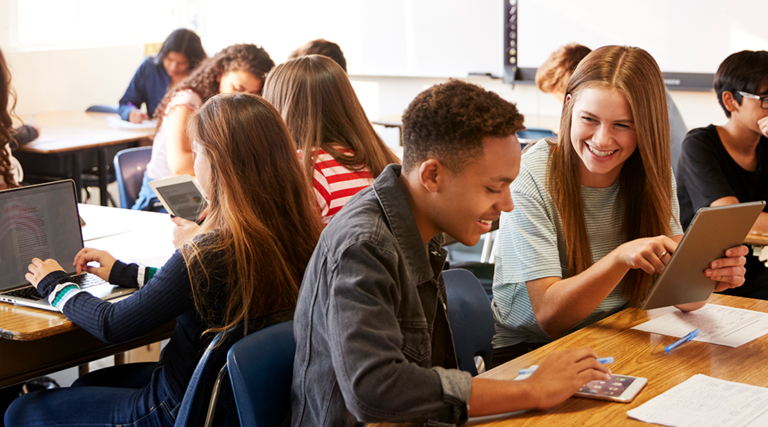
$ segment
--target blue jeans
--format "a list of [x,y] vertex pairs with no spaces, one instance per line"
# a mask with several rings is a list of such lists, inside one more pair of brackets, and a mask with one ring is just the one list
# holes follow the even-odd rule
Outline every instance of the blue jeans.
[[141,189],[135,203],[130,209],[167,213],[167,211],[159,200],[158,198],[148,183],[154,179],[149,177],[145,170],[143,177]]
[[129,388],[84,386],[38,391],[21,396],[12,403],[5,415],[5,423],[7,427],[26,426],[81,426],[98,427],[102,426],[145,427],[173,426],[181,401],[169,390],[163,368],[159,367],[152,372],[150,383],[142,388]]

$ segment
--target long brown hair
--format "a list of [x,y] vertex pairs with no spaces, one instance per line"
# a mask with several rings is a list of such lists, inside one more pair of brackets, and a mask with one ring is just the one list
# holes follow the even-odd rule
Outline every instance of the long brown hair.
[[162,101],[155,110],[154,115],[158,120],[156,129],[159,130],[163,121],[165,109],[173,96],[180,91],[190,89],[199,95],[204,102],[219,93],[220,78],[228,72],[242,70],[252,74],[263,82],[267,73],[274,67],[274,63],[267,52],[262,47],[251,44],[235,44],[223,49],[213,57],[206,60],[175,88],[167,92]]
[[13,136],[15,133],[13,129],[12,116],[14,113],[16,102],[16,95],[11,83],[11,75],[3,54],[0,49],[0,174],[8,188],[18,187],[19,185],[15,180],[9,155],[6,148],[7,145],[14,141]]
[[[317,154],[314,148],[319,147],[326,151],[337,161],[349,169],[358,170],[366,167],[376,178],[389,163],[401,163],[374,130],[363,109],[346,74],[340,66],[328,57],[316,54],[294,59],[279,65],[267,76],[263,96],[280,111],[302,154],[305,175],[311,184]],[[338,146],[351,151],[351,155],[340,152]]]
[[[662,75],[654,59],[644,50],[636,47],[606,46],[592,52],[579,64],[569,82],[566,93],[572,97],[563,106],[558,143],[551,147],[547,185],[563,224],[569,275],[578,275],[593,264],[585,222],[578,169],[580,160],[571,143],[571,131],[573,107],[581,92],[587,88],[615,88],[622,94],[630,106],[635,126],[637,149],[624,163],[619,178],[619,197],[625,208],[623,221],[626,241],[644,237],[671,234],[670,219],[672,215],[672,179],[669,142],[670,134],[664,85]],[[653,277],[638,269],[631,269],[624,278],[625,294],[635,306],[645,298]]]
[[[323,227],[316,211],[310,188],[303,176],[292,139],[278,112],[262,98],[249,94],[223,94],[209,99],[190,120],[188,131],[198,150],[206,156],[211,168],[208,195],[211,210],[197,236],[212,233],[213,238],[199,237],[188,242],[181,250],[187,265],[197,310],[213,332],[223,330],[242,321],[246,324],[257,317],[294,308],[303,274]],[[215,305],[207,284],[214,276],[224,286],[216,295]],[[223,265],[211,265],[211,256],[223,260]]]

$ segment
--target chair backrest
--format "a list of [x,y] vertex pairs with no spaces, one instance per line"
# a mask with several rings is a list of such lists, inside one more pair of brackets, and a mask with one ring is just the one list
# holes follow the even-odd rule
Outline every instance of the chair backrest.
[[296,346],[293,334],[293,321],[287,321],[263,329],[247,336],[234,345],[228,352],[227,363],[241,426],[272,427],[280,427],[286,417],[290,413],[293,364]]
[[117,153],[114,158],[114,167],[120,198],[120,207],[130,209],[133,205],[137,198],[142,185],[144,172],[151,158],[151,151],[152,147],[137,147],[123,150]]
[[478,374],[474,359],[475,356],[482,356],[486,367],[490,366],[492,351],[492,340],[495,332],[493,315],[488,296],[477,278],[468,271],[463,269],[453,269],[442,272],[447,294],[447,314],[454,340],[460,370],[469,372],[474,376]]
[[[214,390],[219,372],[226,363],[226,356],[229,349],[243,334],[243,325],[241,323],[216,335],[203,354],[194,371],[186,390],[175,421],[175,427],[193,427],[204,426],[206,422],[206,417],[211,401],[211,395],[218,391]],[[227,404],[224,398],[218,401],[223,402],[220,406]],[[221,390],[231,389],[228,385]]]
[[101,105],[94,105],[87,108],[85,112],[107,113],[112,113],[117,114],[118,112],[118,107],[113,106]]

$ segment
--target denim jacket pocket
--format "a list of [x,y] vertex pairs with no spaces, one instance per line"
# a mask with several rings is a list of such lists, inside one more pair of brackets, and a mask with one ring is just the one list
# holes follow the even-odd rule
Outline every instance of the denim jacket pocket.
[[403,339],[403,346],[402,350],[409,361],[419,364],[431,358],[431,340],[426,325],[421,326],[407,325],[401,325],[400,329]]

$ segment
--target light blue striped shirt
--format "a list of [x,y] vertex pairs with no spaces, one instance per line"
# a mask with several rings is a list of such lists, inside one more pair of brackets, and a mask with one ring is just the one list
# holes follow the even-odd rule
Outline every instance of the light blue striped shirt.
[[[492,306],[496,323],[496,334],[493,340],[493,348],[507,347],[522,342],[540,343],[552,341],[550,337],[540,328],[535,318],[527,290],[526,282],[547,277],[570,278],[562,223],[546,186],[547,163],[550,146],[542,139],[523,154],[519,176],[511,185],[514,208],[513,212],[501,214],[498,236],[499,243],[495,259],[495,268]],[[599,260],[625,242],[622,228],[625,208],[623,203],[617,203],[619,184],[618,179],[611,187],[603,188],[581,187],[586,226],[593,260]],[[622,281],[590,315],[574,327],[570,332],[577,330],[617,312],[629,301],[624,295]],[[676,182],[672,180],[673,198],[672,208],[674,219],[670,219],[673,235],[683,234],[675,220],[679,221],[679,207],[676,191]]]

